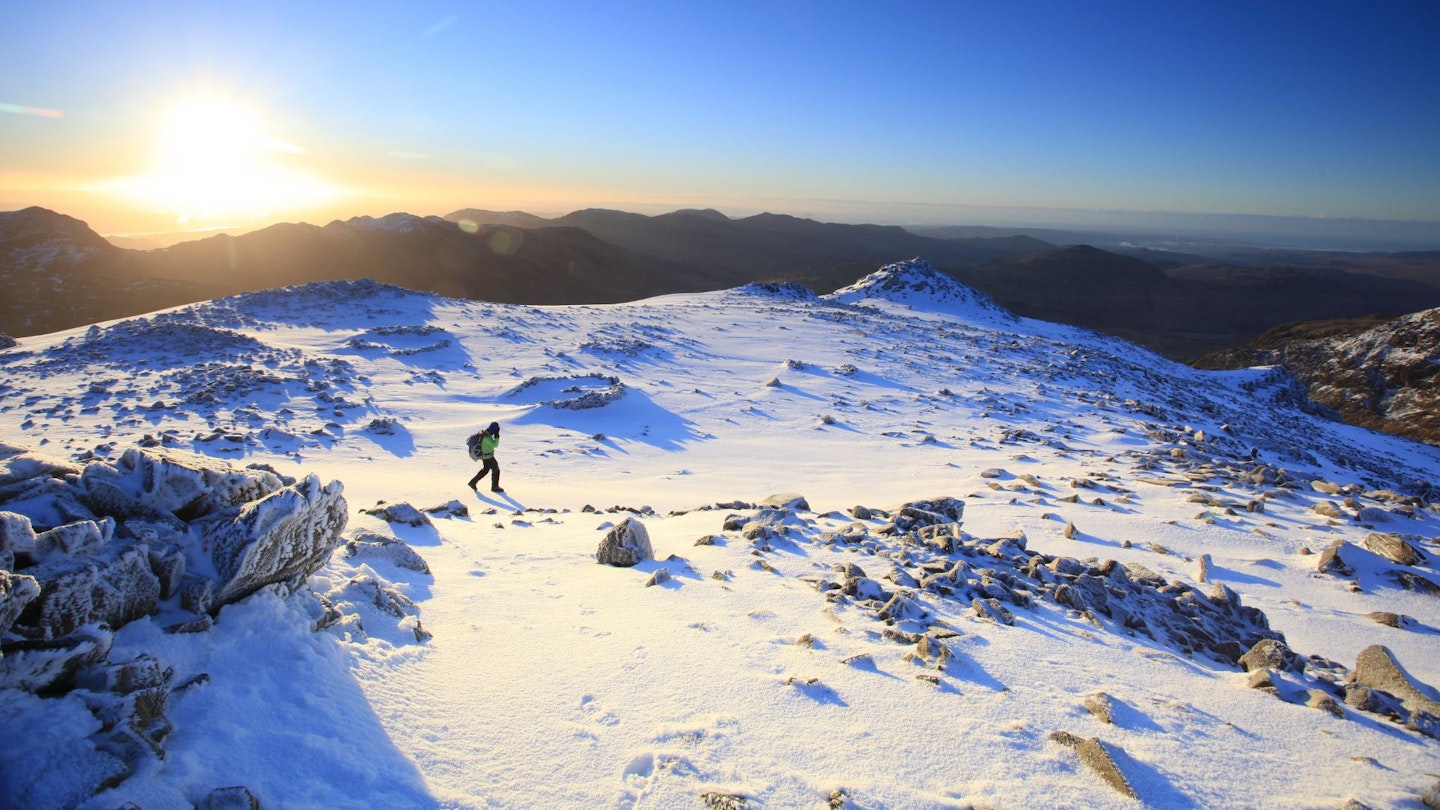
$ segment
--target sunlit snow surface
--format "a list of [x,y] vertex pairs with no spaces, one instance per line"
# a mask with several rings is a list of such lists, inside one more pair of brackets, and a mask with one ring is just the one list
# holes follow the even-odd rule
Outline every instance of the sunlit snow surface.
[[[208,672],[211,681],[171,702],[167,758],[87,806],[189,807],[213,788],[243,783],[268,807],[701,807],[703,793],[746,796],[752,807],[823,807],[838,790],[859,808],[1134,807],[1048,736],[1057,729],[1106,741],[1146,804],[1171,807],[1338,807],[1350,796],[1376,807],[1409,806],[1440,769],[1437,742],[1357,711],[1342,719],[1246,687],[1247,674],[1039,601],[1008,626],[978,620],[967,603],[930,603],[955,655],[942,670],[911,661],[873,610],[827,600],[814,583],[848,562],[883,580],[902,551],[821,542],[854,521],[846,511],[950,494],[967,502],[962,529],[980,539],[1023,529],[1032,551],[1140,563],[1168,578],[1195,583],[1200,554],[1211,554],[1210,576],[1264,611],[1294,650],[1351,665],[1365,645],[1385,643],[1417,679],[1440,684],[1440,598],[1409,593],[1362,569],[1358,594],[1347,580],[1315,573],[1315,552],[1341,538],[1357,544],[1372,530],[1346,520],[1331,525],[1309,507],[1330,497],[1300,486],[1251,514],[1242,506],[1267,490],[1174,458],[1172,450],[1265,462],[1295,477],[1394,490],[1440,475],[1437,450],[1317,419],[1292,407],[1284,381],[1265,370],[1204,374],[1095,333],[1009,317],[966,290],[943,290],[922,269],[900,268],[875,285],[820,299],[788,286],[761,286],[607,306],[537,308],[448,300],[359,281],[255,294],[23,341],[0,355],[0,439],[62,457],[113,457],[133,444],[154,443],[344,483],[354,529],[399,535],[429,562],[430,575],[339,552],[311,583],[352,617],[314,634],[314,597],[260,594],[225,610],[209,634],[166,635],[149,619],[119,632],[112,661],[148,649],[175,667],[177,681]],[[803,494],[812,510],[789,540],[760,551],[722,522],[743,509],[685,510],[785,492]],[[633,512],[641,511],[658,559],[627,570],[596,565],[593,554],[605,530]],[[470,492],[465,436],[493,420],[502,424],[503,495]],[[431,526],[390,525],[361,511],[383,501],[432,508],[458,498],[469,517],[434,515]],[[419,612],[397,621],[345,583],[371,575],[396,583]],[[1436,515],[1425,511],[1374,528],[1434,538]],[[1105,726],[1080,705],[1095,690],[1116,700],[1115,724]],[[1381,626],[1364,616],[1380,609],[1415,618],[1406,630]],[[1198,491],[1238,510],[1192,502]],[[661,566],[672,579],[644,587]],[[416,619],[434,637],[416,642]]]

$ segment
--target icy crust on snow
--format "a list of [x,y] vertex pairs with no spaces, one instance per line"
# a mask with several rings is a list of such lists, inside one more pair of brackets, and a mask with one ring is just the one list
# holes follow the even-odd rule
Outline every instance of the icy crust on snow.
[[885,266],[849,286],[839,289],[824,298],[848,304],[865,304],[880,300],[902,304],[921,310],[939,310],[947,314],[990,323],[1016,323],[1018,318],[981,291],[959,282],[933,268],[927,261],[918,258]]
[[237,469],[216,460],[159,451],[126,450],[114,464],[97,461],[78,467],[11,445],[0,445],[0,702],[11,706],[12,722],[24,725],[40,714],[62,716],[82,705],[94,718],[69,735],[58,729],[40,737],[7,735],[9,751],[0,757],[0,791],[33,807],[72,807],[164,756],[163,742],[173,729],[164,712],[174,687],[172,671],[147,651],[129,659],[110,657],[115,632],[133,623],[164,615],[171,633],[207,630],[221,609],[268,586],[299,589],[337,547],[348,516],[339,481],[323,486],[313,474],[297,482],[265,469]]

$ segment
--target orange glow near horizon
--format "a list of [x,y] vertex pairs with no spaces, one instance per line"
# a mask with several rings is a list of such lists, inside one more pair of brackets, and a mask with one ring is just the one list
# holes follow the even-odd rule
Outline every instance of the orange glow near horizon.
[[217,95],[197,96],[175,105],[163,116],[157,128],[153,158],[148,173],[102,182],[95,190],[173,216],[178,223],[207,223],[225,219],[265,217],[320,207],[345,195],[347,191],[334,183],[285,166],[282,159],[305,154],[302,148],[271,138],[265,133],[263,112],[258,108]]

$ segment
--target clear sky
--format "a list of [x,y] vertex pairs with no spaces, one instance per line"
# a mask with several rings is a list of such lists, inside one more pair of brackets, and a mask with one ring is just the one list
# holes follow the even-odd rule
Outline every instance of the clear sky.
[[0,210],[38,203],[83,218],[105,233],[387,212],[442,213],[466,206],[553,214],[595,205],[649,212],[704,205],[739,214],[769,209],[842,221],[967,221],[997,207],[1199,212],[1440,221],[1440,2],[1171,2],[808,2],[357,2],[0,2]]

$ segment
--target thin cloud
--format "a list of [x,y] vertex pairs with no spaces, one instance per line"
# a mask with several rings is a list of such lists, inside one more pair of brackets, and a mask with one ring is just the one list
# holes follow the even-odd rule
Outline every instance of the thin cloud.
[[64,111],[53,109],[29,106],[0,102],[0,112],[7,113],[33,116],[37,117],[60,118],[64,116]]
[[429,27],[422,33],[422,37],[427,38],[439,33],[454,24],[458,19],[458,15],[452,15]]

